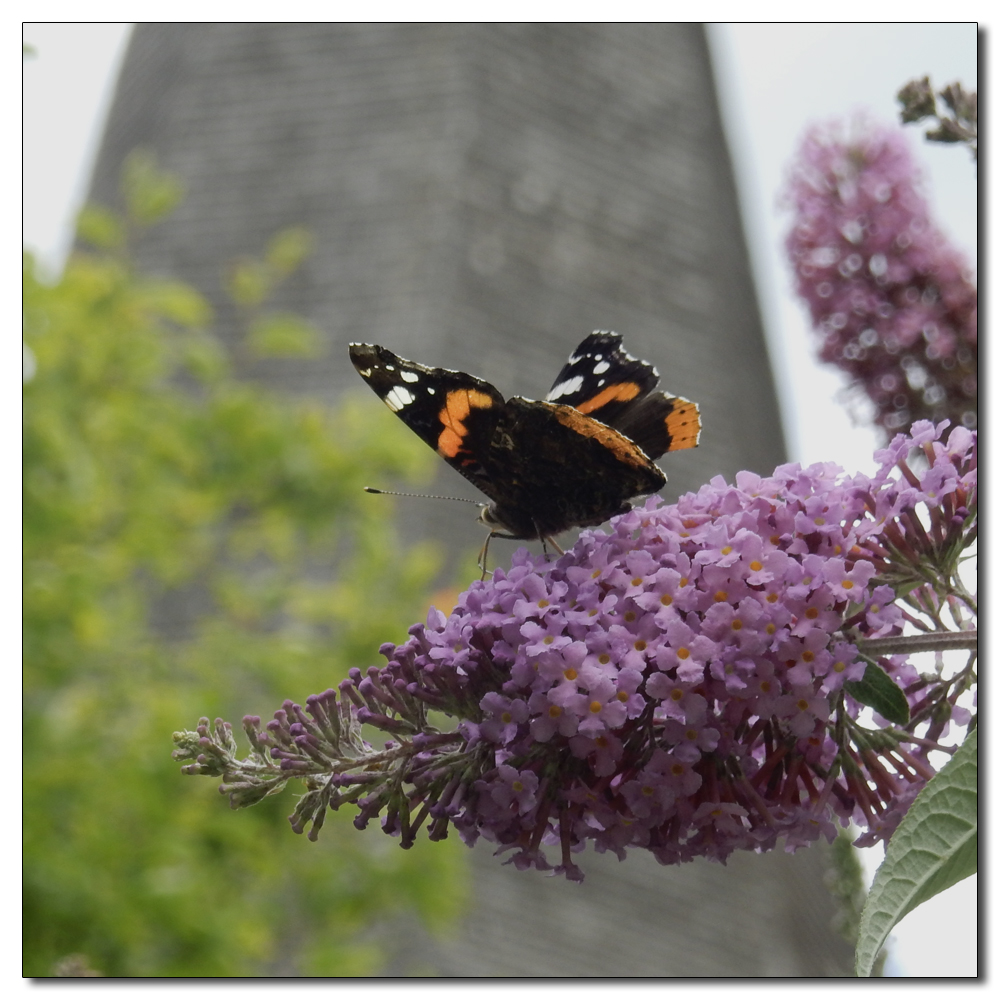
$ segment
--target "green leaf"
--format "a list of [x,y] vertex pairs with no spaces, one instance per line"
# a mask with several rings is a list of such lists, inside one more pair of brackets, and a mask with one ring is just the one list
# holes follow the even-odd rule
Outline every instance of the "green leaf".
[[268,268],[259,262],[251,259],[240,259],[230,265],[226,278],[226,289],[233,302],[238,306],[251,307],[260,305],[270,293],[273,282]]
[[78,239],[100,249],[119,249],[124,243],[124,229],[117,215],[105,207],[95,204],[84,206],[77,217],[76,234]]
[[161,220],[171,213],[183,196],[182,184],[174,175],[160,170],[153,155],[149,151],[137,150],[128,155],[123,168],[122,189],[130,219],[141,225],[150,225]]
[[182,344],[180,356],[182,362],[193,376],[202,382],[210,382],[218,379],[227,374],[229,369],[228,358],[221,344],[213,336],[193,334]]
[[306,227],[297,226],[287,228],[281,231],[272,239],[267,248],[266,255],[266,263],[283,277],[292,273],[313,250],[314,237]]
[[[48,276],[27,253],[23,265],[24,338],[38,365],[23,393],[23,730],[33,735],[24,745],[24,895],[23,970],[44,977],[69,955],[107,976],[224,976],[267,974],[279,964],[302,975],[373,975],[383,959],[369,928],[412,911],[430,924],[456,912],[466,851],[458,844],[421,844],[388,853],[384,834],[359,835],[349,811],[328,816],[321,842],[307,847],[288,828],[292,794],[268,796],[253,809],[234,816],[210,780],[182,776],[166,749],[165,735],[201,716],[271,712],[285,698],[331,684],[426,612],[428,589],[441,564],[402,548],[382,506],[365,497],[361,484],[429,476],[434,455],[368,393],[339,407],[274,392],[236,377],[232,343],[200,327],[207,309],[195,289],[139,272],[127,240],[112,253],[75,252],[60,274]],[[330,595],[342,586],[353,601],[345,614]],[[141,194],[146,168],[140,161],[131,180]],[[259,264],[269,281],[277,274],[271,264]]]
[[845,682],[844,686],[848,694],[857,701],[873,709],[885,719],[898,725],[906,725],[909,720],[909,706],[905,695],[882,668],[874,662],[866,658],[867,667],[861,680]]
[[870,976],[874,962],[890,931],[903,917],[921,903],[977,871],[978,847],[977,820],[978,757],[977,730],[972,730],[952,758],[918,795],[888,844],[885,860],[877,872],[861,918],[855,963],[857,976]]
[[255,321],[249,330],[248,345],[256,357],[315,357],[320,353],[321,343],[319,333],[312,325],[294,314],[272,314]]
[[198,328],[206,326],[212,318],[212,310],[207,301],[193,288],[181,282],[161,280],[142,283],[140,289],[148,305],[160,316],[188,328]]

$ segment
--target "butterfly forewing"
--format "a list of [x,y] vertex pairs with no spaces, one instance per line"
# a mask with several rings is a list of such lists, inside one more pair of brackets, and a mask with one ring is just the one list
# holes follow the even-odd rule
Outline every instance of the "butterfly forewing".
[[590,335],[578,346],[558,376],[545,400],[572,406],[581,412],[614,428],[635,442],[651,460],[667,452],[697,446],[701,421],[697,406],[686,399],[655,390],[660,377],[655,367],[630,355],[622,348],[620,335],[607,331],[599,331]]
[[384,403],[443,458],[491,498],[495,498],[495,489],[481,462],[481,457],[488,453],[494,427],[504,404],[503,396],[489,383],[463,372],[424,366],[400,357],[387,349],[376,345],[350,344],[350,357],[356,369]]
[[655,367],[628,354],[621,346],[621,335],[607,331],[598,331],[587,337],[575,350],[557,377],[546,397],[546,401],[572,406],[587,415],[614,427],[615,417],[656,387],[659,377]]

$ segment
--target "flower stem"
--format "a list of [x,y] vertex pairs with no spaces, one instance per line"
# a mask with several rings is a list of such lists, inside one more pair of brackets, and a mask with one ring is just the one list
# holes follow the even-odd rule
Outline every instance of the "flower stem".
[[860,652],[867,655],[882,655],[905,654],[920,652],[934,652],[953,649],[965,649],[976,650],[978,646],[978,632],[974,630],[968,631],[950,631],[929,633],[925,635],[895,636],[857,640],[855,644]]

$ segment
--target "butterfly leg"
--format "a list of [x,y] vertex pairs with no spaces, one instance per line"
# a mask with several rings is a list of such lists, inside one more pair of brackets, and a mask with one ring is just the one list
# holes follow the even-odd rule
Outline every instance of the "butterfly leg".
[[553,547],[559,555],[565,554],[563,549],[558,545],[553,536],[544,534],[538,527],[537,522],[533,522],[536,528],[537,538],[542,542],[543,554],[548,562],[548,554],[547,543]]
[[487,573],[487,568],[486,563],[489,544],[493,537],[497,536],[499,533],[491,531],[488,535],[480,551],[477,563],[482,572],[481,580],[485,580]]

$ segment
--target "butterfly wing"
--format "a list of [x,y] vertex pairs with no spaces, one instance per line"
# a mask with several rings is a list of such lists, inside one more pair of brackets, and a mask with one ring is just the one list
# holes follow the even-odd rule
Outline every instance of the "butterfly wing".
[[578,346],[560,372],[545,400],[570,406],[618,431],[636,443],[653,460],[667,452],[697,446],[700,435],[700,417],[697,403],[656,390],[660,376],[655,367],[630,355],[621,347],[621,335],[608,331],[595,331]]
[[655,367],[628,354],[621,346],[621,335],[608,331],[595,331],[578,346],[560,372],[544,400],[548,402],[572,406],[587,415],[611,426],[616,415],[623,411],[632,401],[649,393],[656,387],[660,377]]
[[351,344],[349,348],[351,360],[359,374],[386,405],[413,431],[451,465],[491,499],[496,499],[496,486],[484,467],[482,459],[488,454],[492,434],[506,402],[493,385],[462,372],[424,366],[400,357],[379,345]]
[[495,445],[486,460],[495,481],[502,483],[502,492],[491,514],[510,537],[527,538],[553,536],[571,527],[596,525],[629,509],[631,497],[653,493],[664,485],[665,477],[636,444],[612,428],[568,406],[513,397],[506,404],[494,436]]

